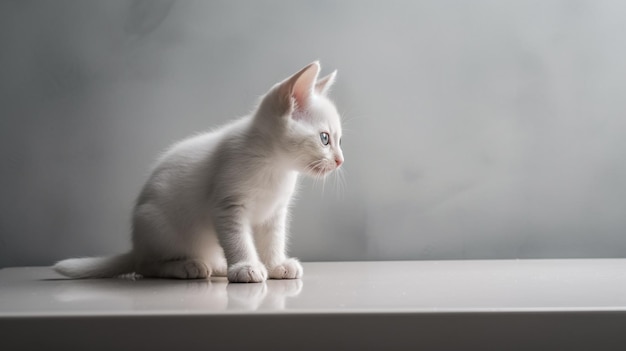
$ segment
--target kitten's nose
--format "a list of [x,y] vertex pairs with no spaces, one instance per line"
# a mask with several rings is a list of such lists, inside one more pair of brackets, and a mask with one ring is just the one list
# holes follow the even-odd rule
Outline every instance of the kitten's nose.
[[340,157],[337,157],[335,160],[337,169],[339,167],[340,167],[343,162],[343,159]]

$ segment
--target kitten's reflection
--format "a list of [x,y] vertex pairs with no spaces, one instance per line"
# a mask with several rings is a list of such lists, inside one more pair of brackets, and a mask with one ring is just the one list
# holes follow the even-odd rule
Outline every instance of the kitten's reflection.
[[255,284],[228,284],[226,288],[228,299],[228,310],[281,310],[286,308],[286,297],[295,297],[299,295],[302,290],[303,282],[297,278],[296,280],[270,280],[266,282]]
[[113,311],[118,310],[147,310],[199,312],[233,311],[278,310],[286,309],[288,298],[294,298],[301,293],[304,283],[300,280],[271,280],[263,283],[245,284],[230,284],[223,278],[211,278],[211,280],[190,280],[184,281],[157,279],[106,279],[84,280],[61,280],[48,283],[56,284],[54,296],[56,301],[62,303],[66,309],[75,310],[87,309],[96,311],[101,310]]

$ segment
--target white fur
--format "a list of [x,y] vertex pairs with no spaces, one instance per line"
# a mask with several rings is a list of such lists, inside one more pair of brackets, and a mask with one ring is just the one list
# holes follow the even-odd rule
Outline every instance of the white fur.
[[[261,282],[268,278],[279,279],[301,278],[303,272],[300,263],[286,254],[286,238],[290,203],[294,193],[299,173],[322,177],[339,167],[344,160],[340,146],[341,130],[340,119],[335,107],[326,96],[335,79],[336,72],[318,80],[319,64],[314,62],[287,79],[277,84],[265,95],[254,113],[214,131],[189,138],[174,145],[162,155],[139,196],[133,214],[133,250],[129,253],[109,258],[68,259],[53,266],[59,272],[72,278],[110,277],[133,272],[146,276],[188,279],[205,278],[211,275],[226,275],[231,282]],[[330,145],[323,145],[320,138],[321,132],[328,132],[331,140]]]

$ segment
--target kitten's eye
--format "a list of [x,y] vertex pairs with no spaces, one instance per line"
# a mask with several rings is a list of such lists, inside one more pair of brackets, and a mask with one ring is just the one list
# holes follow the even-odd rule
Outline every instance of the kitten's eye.
[[342,138],[340,138],[339,140],[339,144],[341,147],[342,142]]
[[328,145],[330,141],[330,137],[328,133],[324,132],[323,131],[320,135],[321,141],[323,145]]

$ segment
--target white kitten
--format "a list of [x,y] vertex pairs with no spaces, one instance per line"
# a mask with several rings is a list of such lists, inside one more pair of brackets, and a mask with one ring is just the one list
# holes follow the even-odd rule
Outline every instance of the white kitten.
[[289,207],[299,172],[321,178],[344,163],[340,146],[341,130],[340,118],[334,105],[326,96],[336,76],[336,71],[318,81],[319,63],[315,61],[287,79],[273,86],[263,98],[254,113],[212,132],[189,138],[172,146],[159,160],[138,198],[133,215],[133,248],[131,252],[113,257],[83,258],[63,260],[54,266],[57,272],[73,278],[111,277],[133,272],[146,276],[188,279],[205,278],[211,275],[227,275],[230,282],[260,282],[268,278],[279,279],[301,278],[303,271],[298,259],[287,257],[285,245]]

